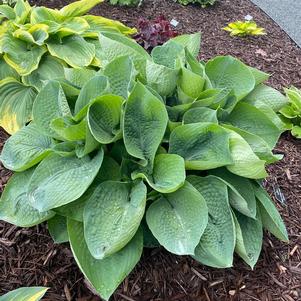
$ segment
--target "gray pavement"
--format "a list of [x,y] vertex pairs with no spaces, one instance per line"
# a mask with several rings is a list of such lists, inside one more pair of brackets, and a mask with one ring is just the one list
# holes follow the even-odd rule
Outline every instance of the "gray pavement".
[[255,4],[267,13],[272,19],[278,23],[287,34],[301,47],[301,0],[250,0]]

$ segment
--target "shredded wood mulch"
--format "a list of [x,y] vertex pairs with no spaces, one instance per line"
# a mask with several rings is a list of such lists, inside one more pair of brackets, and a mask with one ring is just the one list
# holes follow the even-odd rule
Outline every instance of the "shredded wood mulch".
[[[222,270],[205,267],[188,257],[174,256],[161,249],[145,250],[141,261],[112,297],[113,301],[191,301],[237,300],[248,301],[254,300],[265,301],[292,301],[301,299],[301,142],[294,139],[288,134],[284,134],[274,151],[284,155],[283,160],[269,167],[269,176],[266,186],[278,207],[286,223],[290,238],[290,244],[281,243],[267,233],[265,237],[263,250],[259,261],[254,270],[250,270],[240,259],[236,259],[233,268]],[[144,0],[145,4],[139,8],[126,8],[114,7],[104,4],[95,9],[93,13],[120,20],[134,26],[138,17],[155,17],[163,13],[168,19],[176,19],[179,23],[177,30],[181,32],[189,32],[202,31],[203,35],[201,58],[206,60],[216,55],[233,54],[249,64],[272,74],[270,84],[278,89],[293,84],[301,88],[301,51],[277,25],[248,0],[221,0],[217,6],[203,10],[196,6],[182,7],[170,0]],[[67,244],[54,245],[44,225],[26,229],[21,229],[0,221],[0,295],[21,286],[42,285],[50,287],[45,299],[49,301],[63,300],[94,301],[100,300],[87,289],[82,275],[77,267]],[[242,39],[230,37],[220,29],[231,21],[242,18],[248,14],[252,15],[259,24],[267,29],[268,35],[263,37]],[[45,1],[33,1],[38,5],[57,7],[62,6],[70,1],[55,0]],[[11,174],[0,165],[0,193]],[[0,130],[0,149],[8,136]]]

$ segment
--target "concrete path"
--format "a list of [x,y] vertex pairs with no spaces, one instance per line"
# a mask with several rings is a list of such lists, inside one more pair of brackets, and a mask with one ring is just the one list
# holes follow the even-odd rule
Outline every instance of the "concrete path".
[[287,34],[301,47],[301,0],[250,0],[255,4],[267,13],[272,19],[278,23]]

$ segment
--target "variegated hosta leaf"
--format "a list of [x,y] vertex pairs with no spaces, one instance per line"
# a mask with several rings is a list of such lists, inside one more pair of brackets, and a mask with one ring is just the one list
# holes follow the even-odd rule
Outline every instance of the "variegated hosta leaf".
[[83,15],[89,11],[98,4],[104,1],[105,0],[79,0],[81,1],[76,1],[70,4],[65,6],[61,9],[60,10],[61,15],[65,17],[66,18],[75,17]]
[[23,24],[26,22],[27,18],[31,11],[31,7],[28,1],[20,0],[18,0],[15,6],[14,5],[14,10],[16,17],[14,21],[18,24]]
[[11,177],[6,186],[1,196],[0,205],[0,219],[20,227],[30,227],[39,224],[48,219],[54,216],[54,212],[46,211],[41,213],[33,207],[30,202],[29,196],[27,192],[30,180],[34,171],[35,170],[31,169],[20,173],[16,173]]
[[207,225],[208,219],[208,210],[204,199],[200,193],[189,183],[185,182],[184,186],[172,193],[162,195],[154,202],[150,206],[146,214],[147,223],[151,231],[157,240],[169,251],[175,254],[182,255],[193,255],[196,247]]
[[186,169],[201,170],[211,169],[230,164],[233,162],[230,152],[229,145],[229,135],[223,128],[216,124],[210,123],[194,123],[192,124],[182,125],[175,128],[170,135],[169,148],[169,153],[177,154],[184,158]]
[[39,24],[44,23],[46,24],[50,22],[56,23],[60,23],[63,22],[63,17],[61,13],[57,10],[42,6],[37,6],[32,8],[30,18],[30,23],[33,24]]
[[73,35],[65,38],[61,41],[53,39],[47,41],[47,46],[50,53],[53,56],[63,60],[69,65],[74,68],[82,68],[90,65],[95,55],[95,46],[92,44],[85,41],[81,36],[77,35]]
[[59,215],[55,215],[53,218],[49,219],[47,223],[48,229],[49,232],[54,242],[54,243],[58,244],[66,242],[70,241],[69,240],[67,228],[67,218]]
[[11,67],[11,66],[6,63],[4,59],[0,56],[0,81],[8,77],[12,78],[16,78],[14,79],[19,80],[20,77],[16,70]]
[[118,286],[133,269],[140,259],[143,248],[143,240],[142,231],[139,230],[131,241],[120,251],[104,259],[98,260],[93,257],[90,252],[85,241],[83,224],[72,220],[68,220],[68,229],[71,248],[76,261],[85,278],[90,282],[95,289],[105,300],[109,300],[110,297],[114,292]]
[[16,132],[31,120],[32,114],[32,107],[37,94],[36,90],[33,87],[24,85],[18,81],[12,78],[6,78],[0,82],[0,124],[10,135]]
[[163,103],[149,91],[146,87],[139,83],[137,83],[131,93],[126,103],[126,105],[123,120],[123,129],[124,143],[128,153],[136,158],[141,159],[144,166],[148,164],[152,165],[158,148],[163,138],[167,126],[168,118],[166,109]]
[[39,46],[45,45],[44,44],[45,40],[47,40],[49,36],[48,30],[49,26],[45,24],[36,24],[29,27],[21,28],[17,29],[13,34],[14,37],[19,39],[30,44],[35,44]]
[[39,287],[23,287],[18,289],[17,289],[10,292],[2,296],[0,296],[0,301],[39,301],[44,296],[48,289],[49,288]]
[[12,136],[7,140],[4,146],[1,154],[0,159],[3,165],[7,168],[11,170],[18,171],[22,171],[27,169],[35,165],[45,158],[51,151],[52,141],[50,138],[40,133],[38,127],[32,123],[25,127],[24,127]]
[[190,176],[186,178],[201,194],[204,198],[208,207],[209,215],[208,224],[200,241],[195,250],[194,258],[204,264],[212,267],[221,268],[231,267],[233,260],[233,254],[235,246],[235,226],[228,198],[227,185],[218,179],[218,178],[210,176],[206,177]]
[[185,181],[185,168],[184,159],[178,155],[170,154],[160,154],[155,157],[154,164],[153,168],[147,166],[138,170],[134,171],[132,174],[132,179],[142,178],[146,179],[147,183],[154,189],[162,193],[170,193],[175,191],[183,185]]
[[75,17],[68,19],[60,25],[60,26],[56,32],[56,36],[57,36],[62,39],[62,38],[76,34],[81,35],[88,29],[89,29],[89,25],[87,21],[80,17]]
[[[6,4],[1,4],[0,7],[0,18],[3,17],[9,20],[13,20],[17,17],[16,16],[14,9],[10,6]],[[3,2],[4,1],[0,2],[3,3]]]
[[92,134],[97,141],[103,144],[108,144],[120,139],[122,135],[120,127],[122,105],[124,101],[122,97],[115,95],[105,95],[101,96],[94,100],[93,104],[89,107],[87,117],[89,127]]
[[77,199],[84,194],[84,193],[91,184],[96,176],[99,170],[103,160],[103,150],[101,149],[95,157],[91,159],[87,156],[80,159],[76,157],[62,157],[56,154],[50,155],[39,164],[30,180],[28,191],[29,198],[32,206],[42,212],[67,204]]

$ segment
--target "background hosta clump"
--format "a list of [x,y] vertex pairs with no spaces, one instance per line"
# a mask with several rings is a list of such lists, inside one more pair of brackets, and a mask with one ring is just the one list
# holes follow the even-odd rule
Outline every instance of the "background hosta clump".
[[77,79],[82,72],[88,78],[94,75],[101,65],[101,60],[99,56],[100,46],[98,40],[98,34],[103,31],[111,31],[126,34],[136,33],[136,29],[131,29],[119,22],[93,15],[83,15],[103,0],[83,0],[72,3],[58,10],[42,7],[31,7],[26,0],[18,0],[13,9],[6,4],[0,5],[0,51],[0,124],[8,133],[13,134],[31,120],[33,103],[36,96],[47,80],[56,79],[60,81],[65,93],[71,98],[78,96],[81,83]]
[[183,5],[194,4],[199,4],[203,7],[210,6],[208,5],[212,5],[217,1],[215,0],[174,0],[177,2]]
[[284,242],[288,239],[285,227],[275,206],[261,185],[261,180],[267,176],[265,166],[280,159],[272,150],[285,126],[276,113],[287,103],[286,97],[264,83],[269,75],[244,64],[231,56],[220,56],[205,62],[198,62],[200,34],[179,36],[153,49],[150,55],[134,41],[118,33],[104,32],[99,35],[99,54],[104,68],[93,74],[79,73],[77,79],[82,87],[77,97],[70,97],[59,80],[48,80],[40,90],[33,104],[33,121],[8,139],[1,154],[1,162],[8,168],[16,172],[6,186],[0,201],[0,219],[26,228],[47,221],[50,232],[56,242],[69,241],[75,258],[84,275],[102,297],[107,299],[138,262],[144,246],[162,246],[174,254],[191,256],[203,264],[218,268],[232,267],[234,251],[250,266],[254,266],[260,254],[264,227]]

